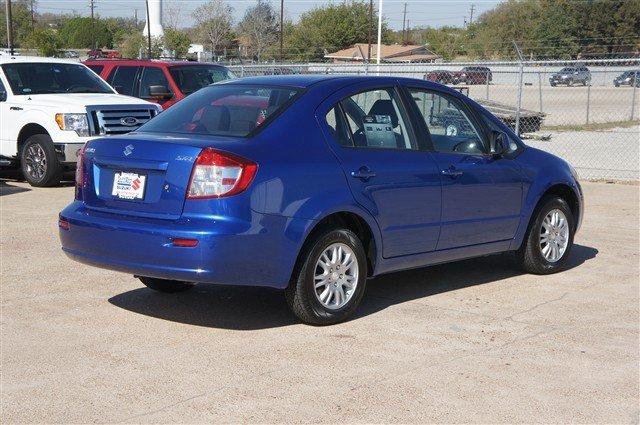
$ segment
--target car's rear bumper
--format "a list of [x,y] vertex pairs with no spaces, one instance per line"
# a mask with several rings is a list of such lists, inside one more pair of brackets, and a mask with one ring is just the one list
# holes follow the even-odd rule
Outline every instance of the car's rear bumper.
[[[297,219],[253,213],[250,221],[241,221],[224,217],[203,217],[173,220],[149,219],[92,211],[79,202],[74,202],[60,213],[60,219],[68,223],[68,229],[60,227],[59,232],[63,251],[71,258],[82,263],[137,275],[185,281],[284,288],[288,283],[300,244],[301,235],[290,227],[303,229],[309,224],[307,219],[293,224]],[[174,238],[197,239],[198,245],[191,248],[174,246],[172,242]]]

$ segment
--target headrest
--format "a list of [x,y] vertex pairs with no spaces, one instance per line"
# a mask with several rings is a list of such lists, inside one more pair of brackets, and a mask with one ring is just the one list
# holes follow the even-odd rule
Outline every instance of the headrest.
[[399,122],[392,100],[388,99],[378,99],[372,106],[368,114],[369,115],[385,115],[390,116],[392,125],[392,127],[396,127]]

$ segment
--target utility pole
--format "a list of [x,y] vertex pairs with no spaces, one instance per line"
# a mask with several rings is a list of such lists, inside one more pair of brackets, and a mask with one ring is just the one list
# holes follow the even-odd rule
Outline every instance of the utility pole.
[[11,0],[5,0],[6,23],[7,29],[7,41],[9,50],[11,55],[13,55],[14,51],[13,41],[12,26]]
[[138,24],[138,10],[136,7],[134,10],[134,19],[135,25],[137,28]]
[[34,4],[34,0],[31,0],[30,3],[31,22],[31,28],[32,32],[35,26],[35,19]]
[[405,44],[406,44],[406,28],[405,24],[406,20],[407,4],[405,1],[404,5],[403,16],[402,36],[402,43]]
[[284,4],[284,0],[280,0],[280,32],[279,36],[280,40],[279,39],[280,47],[279,45],[280,53],[280,61],[284,63],[283,46],[283,18],[284,14],[283,10]]
[[92,36],[91,34],[92,40],[92,49],[96,49],[95,26],[95,17],[94,12],[95,6],[94,1],[96,0],[90,0],[91,20],[91,24],[92,32],[91,30]]
[[473,22],[473,16],[475,8],[475,5],[473,4],[471,4],[470,9],[470,15],[469,24],[470,26]]
[[380,71],[381,55],[382,30],[382,18],[383,4],[383,0],[379,0],[378,15],[378,23],[377,46],[377,56],[376,60],[377,68],[377,74],[379,75]]
[[150,18],[149,5],[149,1],[145,0],[146,7],[147,27],[148,49],[148,59],[152,59],[152,48],[151,31]]
[[369,12],[368,29],[368,33],[367,40],[368,44],[367,63],[369,63],[371,58],[371,46],[372,36],[373,14],[373,0],[370,0],[369,5]]
[[412,42],[410,34],[410,21],[411,20],[407,19],[406,32],[406,39],[405,44],[410,44],[408,43]]

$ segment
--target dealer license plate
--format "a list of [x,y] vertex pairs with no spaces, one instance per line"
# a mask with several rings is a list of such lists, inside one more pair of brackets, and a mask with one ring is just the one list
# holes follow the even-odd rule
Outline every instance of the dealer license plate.
[[144,194],[146,178],[146,175],[126,172],[119,172],[114,174],[114,180],[112,192],[112,196],[122,199],[133,200],[140,199],[144,199]]

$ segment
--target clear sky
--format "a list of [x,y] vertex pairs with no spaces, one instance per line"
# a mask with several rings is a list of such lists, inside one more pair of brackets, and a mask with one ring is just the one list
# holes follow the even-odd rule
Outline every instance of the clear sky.
[[[462,26],[465,20],[469,21],[470,9],[474,6],[474,20],[484,11],[491,9],[501,1],[477,0],[383,0],[383,16],[391,27],[395,29],[402,29],[404,3],[408,4],[406,16],[410,26],[431,26],[438,27],[446,25]],[[145,20],[145,0],[94,0],[96,13],[102,16],[134,16],[134,10],[138,8],[138,16],[140,20]],[[42,12],[55,12],[74,13],[85,16],[89,16],[89,0],[37,0],[37,11]],[[301,14],[321,4],[332,2],[319,0],[284,0],[285,17],[297,21]],[[180,10],[182,26],[187,27],[194,23],[190,13],[206,0],[164,0],[165,4],[172,3]],[[229,0],[228,2],[234,9],[234,17],[236,21],[240,19],[247,7],[255,4],[257,0]],[[270,0],[275,9],[279,10],[280,0]],[[378,5],[378,0],[374,0],[374,5]]]

